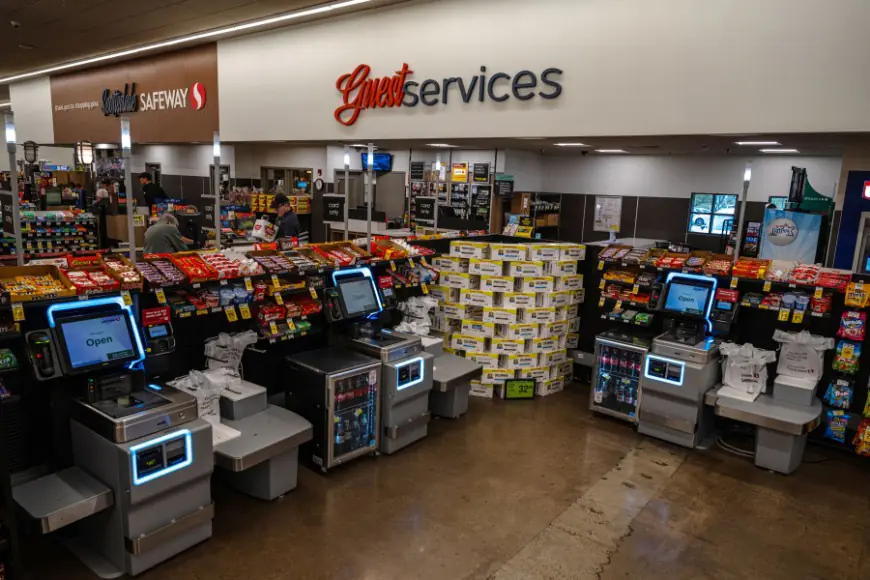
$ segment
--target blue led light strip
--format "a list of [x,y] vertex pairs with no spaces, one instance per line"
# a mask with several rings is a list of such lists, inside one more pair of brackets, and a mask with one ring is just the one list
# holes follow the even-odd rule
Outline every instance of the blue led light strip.
[[701,281],[707,283],[712,282],[712,291],[708,301],[704,320],[707,326],[708,331],[712,331],[712,322],[709,320],[718,285],[717,279],[709,276],[676,272],[672,272],[667,275],[666,282],[669,285],[674,278],[683,278]]
[[[647,355],[644,374],[647,379],[668,383],[677,386],[682,386],[685,373],[685,363],[683,362],[665,358],[654,355]],[[657,361],[668,363],[670,365],[676,365],[680,367],[680,379],[677,381],[663,377],[652,376],[650,373],[650,365],[653,358]]]
[[[422,357],[417,357],[396,366],[396,382],[398,390],[403,390],[421,383],[424,379],[424,365]],[[401,386],[399,386],[399,370],[407,366],[415,364],[416,363],[420,363],[420,375],[418,379]]]
[[[173,432],[152,440],[138,444],[130,448],[132,470],[133,476],[133,485],[138,486],[162,477],[191,465],[193,458],[192,436],[190,430],[185,429]],[[182,436],[185,441],[185,459],[183,462],[167,467],[143,477],[139,477],[137,457],[137,453],[155,447],[172,440],[181,438]]]
[[133,315],[131,307],[126,305],[121,295],[110,297],[92,298],[85,302],[69,302],[51,305],[47,310],[47,316],[49,325],[52,329],[56,327],[55,313],[72,310],[86,310],[110,304],[119,305],[129,318],[138,351],[138,358],[128,364],[128,368],[132,369],[137,365],[145,360],[145,350],[143,346],[136,321]]

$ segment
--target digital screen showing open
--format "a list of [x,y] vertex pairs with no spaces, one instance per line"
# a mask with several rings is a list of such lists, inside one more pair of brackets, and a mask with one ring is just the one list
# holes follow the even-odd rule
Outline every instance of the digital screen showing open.
[[669,284],[664,310],[681,314],[693,316],[704,316],[706,313],[712,290],[711,286],[684,283],[675,281]]
[[375,293],[374,285],[370,278],[365,277],[363,278],[355,278],[343,281],[339,280],[337,284],[346,314],[348,318],[370,314],[380,310],[379,302]]
[[120,364],[137,358],[135,340],[125,313],[115,313],[110,315],[104,315],[59,321],[57,326],[62,336],[65,354],[72,369],[81,369],[96,366]]

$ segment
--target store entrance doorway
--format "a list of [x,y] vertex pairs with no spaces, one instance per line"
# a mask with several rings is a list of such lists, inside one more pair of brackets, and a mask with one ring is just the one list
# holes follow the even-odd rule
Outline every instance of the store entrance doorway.
[[335,189],[335,194],[348,194],[347,200],[350,208],[364,207],[365,201],[365,180],[362,171],[349,171],[349,187],[347,191],[345,188],[345,174],[343,170],[336,170],[334,182],[336,184]]

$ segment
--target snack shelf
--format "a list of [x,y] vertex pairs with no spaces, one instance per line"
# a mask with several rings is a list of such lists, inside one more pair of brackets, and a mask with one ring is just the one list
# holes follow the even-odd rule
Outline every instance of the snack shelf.
[[648,303],[641,302],[637,302],[629,300],[606,296],[602,296],[599,300],[599,305],[603,306],[602,302],[612,301],[615,302],[620,302],[624,305],[630,305],[634,308],[640,309],[649,312],[657,312],[657,308],[650,307]]
[[622,314],[615,314],[611,312],[601,314],[601,319],[615,322],[619,322],[625,324],[642,328],[649,328],[654,323],[654,318],[651,314],[650,319],[647,323],[640,323],[633,320],[626,320],[620,316]]

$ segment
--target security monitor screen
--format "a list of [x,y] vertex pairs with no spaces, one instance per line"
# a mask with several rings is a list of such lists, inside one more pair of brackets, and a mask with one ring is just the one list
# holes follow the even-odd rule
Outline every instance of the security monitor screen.
[[71,368],[76,369],[127,360],[135,357],[136,351],[133,338],[124,313],[101,316],[59,323]]
[[379,304],[375,293],[375,289],[372,280],[364,277],[345,281],[339,281],[338,286],[341,297],[345,307],[347,317],[352,317],[370,314],[379,311]]
[[706,314],[707,305],[711,295],[712,288],[708,286],[677,282],[670,283],[664,308],[665,310],[687,315],[702,316]]

